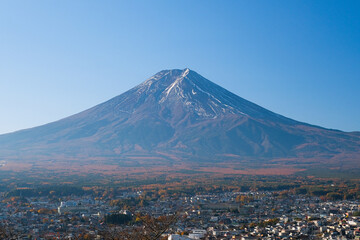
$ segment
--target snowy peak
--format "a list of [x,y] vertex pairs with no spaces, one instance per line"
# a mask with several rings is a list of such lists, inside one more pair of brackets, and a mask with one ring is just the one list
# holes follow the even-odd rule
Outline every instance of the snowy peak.
[[155,83],[161,82],[165,83],[169,83],[172,81],[176,80],[176,79],[181,77],[183,78],[187,76],[191,70],[187,68],[183,70],[177,69],[167,70],[163,70],[157,73],[151,77],[141,84],[142,85],[150,86],[151,85]]
[[173,105],[181,105],[186,112],[191,112],[195,114],[199,117],[208,118],[215,118],[224,113],[234,113],[234,108],[222,103],[218,97],[214,96],[211,89],[219,87],[204,78],[195,72],[187,68],[183,70],[169,70],[166,72],[162,71],[151,78],[147,81],[147,86],[151,83],[148,82],[150,80],[152,85],[157,81],[157,85],[162,87],[157,89],[158,93],[159,93],[158,104],[170,107]]
[[243,116],[251,116],[258,117],[259,115],[266,115],[277,116],[277,115],[241,98],[216,84],[208,80],[189,68],[182,69],[184,70],[177,69],[160,71],[135,88],[138,98],[147,101],[154,101],[151,106],[161,106],[167,108],[172,109],[176,106],[176,111],[182,108],[183,112],[187,112],[202,118],[208,118],[212,119],[229,114],[239,114]]
[[[189,68],[186,68],[182,70],[177,69],[171,70],[165,70],[156,74],[140,85],[140,91],[146,94],[150,94],[155,96],[158,104],[169,107],[173,105],[181,106],[185,112],[189,112],[203,118],[216,118],[225,114],[238,114],[246,116],[252,112],[256,112],[255,108],[259,107],[241,98],[221,87],[208,80]],[[243,108],[239,108],[242,104]]]
[[113,108],[116,114],[140,112],[144,109],[155,112],[162,108],[162,112],[167,112],[169,116],[177,116],[177,120],[186,115],[191,116],[196,119],[214,119],[223,117],[226,115],[235,115],[257,119],[278,119],[282,121],[289,121],[291,120],[267,110],[236,95],[216,84],[210,81],[189,68],[181,69],[164,70],[157,73],[139,85],[111,100],[111,105],[105,104],[106,111],[111,111],[109,107]]

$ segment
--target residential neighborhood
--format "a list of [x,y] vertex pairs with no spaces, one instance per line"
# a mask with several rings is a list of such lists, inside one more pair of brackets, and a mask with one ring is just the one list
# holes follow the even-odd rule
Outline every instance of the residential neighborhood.
[[[127,224],[116,225],[107,223],[103,218],[108,215],[115,214],[129,215],[134,219],[139,215],[151,216],[155,219],[162,216],[176,216],[175,220],[162,235],[163,239],[173,240],[192,239],[360,239],[360,205],[359,201],[324,201],[316,197],[301,195],[293,195],[283,196],[277,192],[225,192],[174,198],[162,198],[131,209],[122,209],[110,203],[115,199],[98,199],[91,196],[77,196],[73,195],[57,201],[51,200],[47,197],[11,199],[2,197],[0,207],[0,223],[4,231],[12,232],[19,239],[80,239],[103,239],[108,239],[104,233],[110,229],[125,230],[134,225],[139,224],[135,220]],[[127,192],[113,198],[131,200],[144,193],[139,192]]]

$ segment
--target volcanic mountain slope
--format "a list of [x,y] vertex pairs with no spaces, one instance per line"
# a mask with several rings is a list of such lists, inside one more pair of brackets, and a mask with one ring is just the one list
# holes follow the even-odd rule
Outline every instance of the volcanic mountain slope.
[[99,159],[105,163],[111,161],[120,163],[126,159],[147,158],[147,163],[151,164],[153,159],[157,159],[162,164],[171,165],[175,162],[217,162],[226,160],[248,163],[258,167],[271,163],[294,164],[326,164],[330,167],[360,167],[360,136],[358,132],[348,133],[322,128],[293,120],[267,110],[238,96],[215,84],[189,69],[182,70],[165,70],[156,74],[141,84],[110,100],[73,116],[42,126],[0,136],[0,160],[36,160],[65,159],[79,161]]

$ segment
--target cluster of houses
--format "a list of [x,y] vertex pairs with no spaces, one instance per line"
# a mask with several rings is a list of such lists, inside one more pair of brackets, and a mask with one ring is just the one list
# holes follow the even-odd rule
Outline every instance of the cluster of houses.
[[[269,191],[268,193],[228,193],[215,195],[195,196],[188,200],[192,205],[192,211],[186,211],[187,217],[176,224],[177,229],[172,229],[174,232],[168,235],[168,239],[284,239],[360,239],[360,216],[353,216],[358,215],[360,208],[358,201],[346,201],[324,202],[317,198],[298,195],[288,196],[285,198],[280,198]],[[250,200],[245,203],[240,203],[236,201],[238,195],[248,195]],[[202,229],[204,232],[198,236],[192,234],[193,229]]]
[[116,210],[114,208],[100,201],[96,201],[90,196],[84,197],[73,197],[73,199],[59,203],[51,201],[46,197],[30,198],[22,198],[14,200],[8,199],[1,199],[0,206],[0,227],[4,233],[0,232],[0,236],[7,236],[13,240],[15,235],[19,239],[71,239],[72,236],[79,235],[79,233],[86,233],[94,235],[97,233],[93,230],[98,228],[103,220],[103,213]]
[[[18,234],[20,239],[75,239],[74,236],[86,236],[90,239],[104,239],[100,232],[104,227],[104,218],[106,214],[117,213],[150,215],[155,217],[177,214],[176,220],[162,236],[170,240],[199,239],[335,239],[360,239],[360,230],[359,201],[323,201],[318,198],[302,195],[291,195],[284,197],[275,192],[246,192],[240,193],[228,192],[222,193],[173,198],[171,197],[158,199],[135,209],[130,212],[109,204],[112,199],[100,201],[91,196],[79,197],[73,196],[61,201],[50,201],[47,197],[37,198],[25,198],[14,200],[2,198],[0,202],[0,226],[7,231],[12,231]],[[115,198],[128,198],[138,196],[142,193],[135,192],[121,195]]]

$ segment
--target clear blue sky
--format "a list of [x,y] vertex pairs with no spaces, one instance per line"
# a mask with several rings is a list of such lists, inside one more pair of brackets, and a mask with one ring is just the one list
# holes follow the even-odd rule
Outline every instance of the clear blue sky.
[[303,0],[299,1],[224,1],[220,0],[142,1],[93,1],[89,0],[79,1],[27,1],[8,0],[0,2],[0,134],[48,123],[84,110],[124,92],[162,69],[182,68],[189,67],[210,80],[243,97],[275,112],[294,119],[326,127],[349,131],[360,130],[360,1]]

